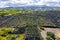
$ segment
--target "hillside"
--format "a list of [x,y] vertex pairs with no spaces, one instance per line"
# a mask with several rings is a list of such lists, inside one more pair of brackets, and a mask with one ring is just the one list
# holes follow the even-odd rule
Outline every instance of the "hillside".
[[[57,10],[51,11],[50,9],[49,11],[39,11],[38,9],[37,11],[33,11],[33,10],[31,11],[31,10],[27,10],[27,9],[26,10],[20,10],[20,11],[19,10],[10,10],[10,11],[9,10],[6,12],[5,10],[3,14],[0,15],[6,14],[5,15],[7,14],[8,15],[8,14],[13,14],[10,17],[13,16],[13,18],[11,18],[10,20],[7,20],[7,22],[4,23],[4,24],[0,25],[4,27],[3,25],[6,25],[7,26],[8,25],[9,28],[11,26],[13,25],[13,26],[20,25],[22,24],[23,25],[23,24],[29,24],[30,23],[30,24],[37,24],[42,26],[56,26],[56,27],[59,27],[60,26],[60,21],[59,20],[60,20],[60,16],[59,15],[60,15],[60,11],[57,11]],[[3,19],[0,18],[1,20],[0,21],[2,20],[4,20],[9,18],[4,18],[4,17],[2,17]],[[7,15],[6,17],[8,17]],[[3,21],[1,22],[2,23]],[[13,24],[12,24],[13,21]],[[2,13],[0,12],[0,13]],[[10,12],[12,12],[10,13]],[[15,14],[17,14],[15,15]],[[22,23],[21,22],[22,22]],[[21,24],[20,23],[21,23]]]

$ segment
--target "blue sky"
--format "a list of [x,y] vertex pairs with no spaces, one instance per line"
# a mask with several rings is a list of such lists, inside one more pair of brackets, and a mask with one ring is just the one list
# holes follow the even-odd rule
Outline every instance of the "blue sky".
[[37,5],[42,5],[51,6],[55,6],[60,7],[60,0],[0,0],[0,8],[11,7],[12,7],[24,6]]

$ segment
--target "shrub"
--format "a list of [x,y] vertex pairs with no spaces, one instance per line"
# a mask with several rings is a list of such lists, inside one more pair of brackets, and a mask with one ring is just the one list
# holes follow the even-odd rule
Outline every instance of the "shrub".
[[47,36],[46,39],[47,40],[53,40],[51,37]]
[[[51,32],[47,32],[47,38],[51,37],[50,38],[54,40],[55,40],[55,34]],[[48,36],[49,36],[50,37],[48,37]]]

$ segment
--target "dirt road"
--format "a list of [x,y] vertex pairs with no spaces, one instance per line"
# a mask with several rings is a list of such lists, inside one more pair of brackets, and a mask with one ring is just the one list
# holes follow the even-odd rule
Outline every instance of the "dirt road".
[[57,34],[60,33],[60,28],[43,28],[46,30],[42,31],[41,32],[41,33],[45,40],[46,40],[46,33],[49,32],[53,32],[56,36],[56,37],[60,38],[60,35]]

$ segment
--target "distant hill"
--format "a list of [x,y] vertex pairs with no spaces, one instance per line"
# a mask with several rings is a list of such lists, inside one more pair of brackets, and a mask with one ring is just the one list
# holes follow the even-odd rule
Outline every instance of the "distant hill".
[[60,7],[55,7],[51,6],[41,5],[34,5],[30,6],[23,6],[19,7],[21,6],[17,7],[12,7],[0,8],[1,9],[16,9],[23,8],[32,9],[32,10],[40,8],[45,9],[50,8],[48,9],[56,8],[60,8]]

